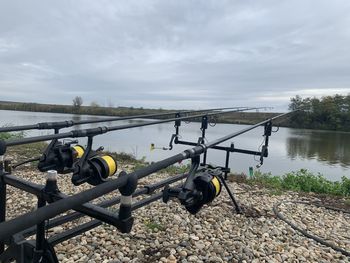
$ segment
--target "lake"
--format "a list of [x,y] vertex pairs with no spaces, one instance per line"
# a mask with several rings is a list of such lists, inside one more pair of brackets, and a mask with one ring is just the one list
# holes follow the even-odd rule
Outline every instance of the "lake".
[[[320,173],[329,179],[334,181],[339,180],[343,176],[350,178],[350,133],[342,132],[285,128],[281,128],[270,136],[269,157],[264,159],[264,165],[259,169],[263,172],[270,172],[274,175],[279,175],[304,168],[316,173]],[[175,145],[172,151],[156,149],[150,152],[150,144],[154,143],[157,147],[167,146],[171,136],[174,132],[174,123],[167,123],[158,125],[142,127],[112,132],[94,137],[94,147],[104,146],[105,150],[130,153],[139,158],[145,157],[149,161],[157,161],[180,152],[190,147],[181,145]],[[104,117],[81,115],[11,111],[0,110],[0,125],[23,125],[49,121],[77,120],[103,118]],[[257,151],[263,140],[263,126],[230,140],[222,145],[229,146],[232,141],[236,147]],[[242,172],[247,173],[250,166],[256,168],[258,157],[243,154],[233,153],[230,159],[230,167],[233,172]],[[246,127],[248,125],[218,124],[214,127],[209,127],[207,131],[207,139],[210,141]],[[200,129],[200,123],[182,123],[180,130],[181,139],[186,140],[196,141],[201,134]],[[208,162],[217,165],[224,165],[225,159],[225,153],[217,150],[208,150]],[[76,129],[116,125],[139,122],[144,120],[130,120],[87,125],[75,126]],[[52,131],[27,131],[25,136],[40,135],[52,133]],[[87,143],[85,139],[79,139],[79,143],[83,145]],[[66,132],[71,128],[61,130]]]

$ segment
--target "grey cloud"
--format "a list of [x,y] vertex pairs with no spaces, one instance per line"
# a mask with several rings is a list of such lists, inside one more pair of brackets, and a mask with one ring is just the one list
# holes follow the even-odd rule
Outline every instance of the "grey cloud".
[[102,103],[113,100],[115,105],[173,108],[208,107],[238,105],[275,105],[280,111],[287,108],[289,97],[299,94],[306,96],[320,96],[337,92],[350,93],[350,40],[350,2],[346,0],[325,1],[280,1],[276,0],[254,1],[109,1],[18,1],[1,1],[0,6],[0,82],[1,99],[55,103],[70,103],[74,95],[81,95],[86,102],[95,101]]

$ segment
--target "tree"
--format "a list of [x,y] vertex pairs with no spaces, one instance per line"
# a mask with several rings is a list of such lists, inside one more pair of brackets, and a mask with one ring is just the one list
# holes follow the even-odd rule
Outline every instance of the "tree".
[[315,97],[311,98],[306,98],[304,99],[298,96],[291,98],[291,102],[289,106],[289,109],[293,110],[301,107],[302,110],[297,111],[291,116],[290,121],[290,125],[293,127],[318,129],[341,130],[346,131],[350,131],[350,96],[345,96],[337,94],[332,96],[326,96],[319,98],[321,99]]
[[79,110],[83,103],[83,101],[82,97],[78,96],[76,96],[73,100],[73,107],[77,110]]
[[297,95],[293,98],[290,98],[291,103],[289,105],[289,110],[295,110],[299,108],[303,105],[303,98],[302,100],[301,96]]

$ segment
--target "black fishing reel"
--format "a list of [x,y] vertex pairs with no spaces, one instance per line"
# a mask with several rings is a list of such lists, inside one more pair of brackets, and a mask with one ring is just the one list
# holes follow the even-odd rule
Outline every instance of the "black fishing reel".
[[177,198],[181,204],[185,206],[186,210],[192,214],[196,214],[204,205],[209,203],[213,201],[221,192],[222,186],[219,177],[222,173],[222,171],[215,169],[204,169],[189,175],[183,187],[179,188],[172,188],[166,187],[163,192],[163,201],[168,202],[170,198]]
[[80,145],[75,145],[73,146],[71,145],[77,143],[77,141],[72,141],[64,143],[57,140],[53,140],[47,147],[42,155],[39,160],[38,168],[41,172],[45,172],[49,170],[56,170],[59,174],[65,174],[71,172],[74,164],[77,160],[83,156],[85,149]]
[[92,137],[88,137],[88,144],[85,151],[83,155],[74,165],[72,180],[72,183],[77,186],[86,182],[92,185],[97,185],[106,181],[107,181],[108,177],[112,176],[116,173],[117,169],[117,163],[115,159],[111,155],[105,154],[100,154],[96,151],[91,150],[92,144]]

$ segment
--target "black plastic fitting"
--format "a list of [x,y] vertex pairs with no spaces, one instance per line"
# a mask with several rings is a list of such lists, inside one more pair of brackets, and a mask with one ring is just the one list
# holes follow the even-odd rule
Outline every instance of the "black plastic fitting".
[[208,117],[206,116],[204,116],[202,117],[201,130],[206,130],[208,127]]
[[38,123],[38,129],[58,129],[70,127],[74,125],[74,121],[64,121],[60,122],[48,122]]
[[6,152],[7,146],[5,141],[4,140],[0,140],[0,155],[4,155]]
[[265,122],[264,131],[264,135],[267,136],[271,136],[272,130],[272,122],[270,121],[266,123]]
[[[179,119],[177,120],[175,120],[175,127],[177,127],[181,126],[181,120]],[[180,118],[180,113],[176,113],[175,116],[175,118]]]
[[123,172],[120,172],[119,177],[125,176],[129,176],[128,177],[126,185],[120,188],[119,189],[120,193],[125,196],[129,196],[133,194],[137,187],[137,176],[135,173],[129,174],[128,175],[125,171],[121,171]]

